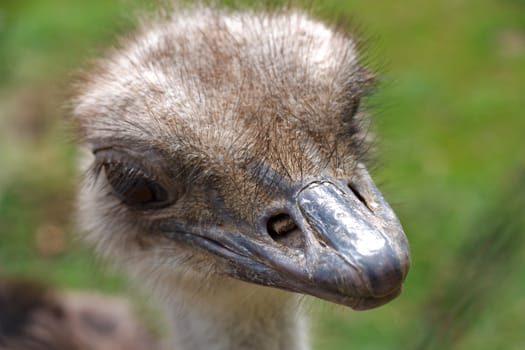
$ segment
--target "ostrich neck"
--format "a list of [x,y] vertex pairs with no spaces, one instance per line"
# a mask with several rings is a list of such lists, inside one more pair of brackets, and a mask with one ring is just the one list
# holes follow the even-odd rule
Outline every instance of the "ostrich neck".
[[174,350],[289,350],[308,350],[304,329],[304,321],[302,317],[299,296],[273,289],[245,284],[241,282],[231,282],[221,290],[204,295],[181,293],[172,298],[172,309],[170,315]]

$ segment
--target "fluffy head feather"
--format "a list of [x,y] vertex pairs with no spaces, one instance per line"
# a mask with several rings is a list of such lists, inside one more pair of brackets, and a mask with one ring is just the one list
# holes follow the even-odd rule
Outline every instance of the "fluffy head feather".
[[[125,150],[132,158],[149,160],[145,166],[155,168],[147,175],[174,188],[182,197],[190,187],[191,193],[168,213],[162,212],[133,219],[117,200],[108,197],[109,188],[100,182],[83,191],[80,211],[92,241],[107,255],[133,260],[134,250],[142,261],[144,247],[158,250],[155,267],[172,261],[160,259],[169,248],[163,244],[148,245],[149,238],[137,232],[137,225],[146,231],[164,215],[176,214],[192,221],[204,223],[218,221],[217,214],[208,209],[209,191],[215,192],[230,216],[239,217],[252,223],[258,218],[258,210],[273,205],[281,183],[298,182],[325,172],[334,177],[351,174],[365,147],[359,126],[363,118],[357,111],[360,100],[374,78],[358,62],[356,47],[353,40],[300,12],[274,13],[237,13],[200,9],[184,11],[144,28],[98,64],[91,74],[87,75],[75,103],[74,114],[83,143],[95,151],[109,149]],[[109,162],[128,161],[109,154]],[[195,257],[177,257],[181,260],[191,259],[195,268]],[[208,263],[206,272],[214,272]],[[93,172],[101,170],[95,166]]]

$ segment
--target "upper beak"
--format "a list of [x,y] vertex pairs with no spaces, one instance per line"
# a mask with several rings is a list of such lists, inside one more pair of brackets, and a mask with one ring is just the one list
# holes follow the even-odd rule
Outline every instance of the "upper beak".
[[[357,174],[349,184],[333,179],[327,178],[311,182],[301,187],[285,204],[285,208],[297,226],[294,234],[301,235],[304,243],[300,246],[288,246],[275,241],[265,232],[257,237],[215,229],[185,234],[188,240],[225,259],[230,267],[228,274],[233,277],[250,282],[308,294],[358,309],[365,309],[382,305],[398,295],[409,268],[409,251],[407,239],[397,218],[374,184],[364,167],[360,167]],[[266,225],[261,225],[257,231],[266,231]]]

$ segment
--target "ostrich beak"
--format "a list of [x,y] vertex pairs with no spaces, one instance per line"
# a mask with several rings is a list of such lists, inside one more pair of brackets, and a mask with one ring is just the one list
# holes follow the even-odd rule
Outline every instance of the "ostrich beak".
[[317,291],[320,295],[326,293],[330,294],[336,291],[335,302],[340,301],[357,309],[365,309],[381,305],[396,297],[401,291],[401,287],[409,268],[409,258],[408,243],[399,222],[365,171],[361,171],[361,176],[346,189],[337,182],[323,181],[310,183],[299,192],[297,204],[300,212],[299,225],[306,236],[306,259],[310,276],[314,276],[326,289]]
[[244,281],[311,295],[360,310],[380,306],[398,296],[409,268],[409,251],[407,239],[397,218],[374,184],[364,167],[359,167],[356,175],[349,184],[336,179],[324,178],[299,186],[283,204],[296,226],[287,234],[296,235],[304,244],[288,245],[282,241],[273,240],[267,233],[266,220],[258,226],[256,235],[248,234],[234,223],[229,227],[203,229],[170,226],[171,236],[212,253],[227,264],[226,273],[230,276]]

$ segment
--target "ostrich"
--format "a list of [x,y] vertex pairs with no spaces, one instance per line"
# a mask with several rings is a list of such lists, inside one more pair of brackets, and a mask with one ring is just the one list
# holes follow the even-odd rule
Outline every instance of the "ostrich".
[[78,214],[84,240],[94,246],[98,254],[123,269],[162,303],[174,349],[274,349],[308,350],[307,328],[301,310],[303,293],[359,310],[380,306],[398,296],[409,267],[408,244],[399,221],[374,184],[362,162],[366,131],[362,130],[364,115],[358,105],[374,78],[359,62],[355,40],[299,11],[288,10],[260,13],[194,7],[176,12],[146,24],[103,59],[80,81],[72,112],[81,145],[87,150],[84,161],[86,177],[79,194]]
[[0,350],[152,350],[157,349],[156,337],[135,316],[128,302],[120,298],[77,292],[63,292],[54,290],[47,286],[34,281],[3,279],[0,282]]

